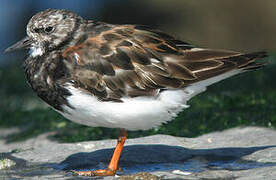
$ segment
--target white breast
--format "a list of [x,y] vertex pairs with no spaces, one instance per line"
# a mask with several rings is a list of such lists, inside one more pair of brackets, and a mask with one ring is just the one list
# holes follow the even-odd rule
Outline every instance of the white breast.
[[144,130],[156,127],[173,119],[184,108],[188,108],[187,101],[194,96],[204,91],[208,85],[219,81],[240,72],[241,71],[232,71],[234,72],[227,73],[195,84],[184,89],[176,90],[167,90],[160,93],[158,97],[148,97],[122,98],[123,102],[122,103],[114,102],[105,102],[99,101],[96,97],[70,85],[67,86],[68,90],[73,94],[67,98],[69,103],[74,109],[67,106],[63,105],[64,112],[60,112],[65,117],[77,123],[95,127],[122,128],[130,130]]

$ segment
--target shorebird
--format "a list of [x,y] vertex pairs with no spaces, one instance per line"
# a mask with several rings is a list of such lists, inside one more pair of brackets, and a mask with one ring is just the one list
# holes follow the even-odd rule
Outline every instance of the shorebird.
[[196,95],[206,90],[207,86],[237,74],[264,67],[264,63],[255,62],[256,60],[267,56],[265,52],[244,53],[232,51],[201,48],[175,38],[159,30],[139,25],[116,25],[84,19],[75,13],[67,10],[48,9],[33,16],[27,26],[27,36],[22,40],[7,49],[6,52],[24,48],[30,49],[29,54],[24,63],[26,77],[32,89],[36,92],[38,96],[66,118],[77,123],[95,127],[120,128],[121,132],[113,156],[107,169],[91,171],[75,171],[78,175],[93,176],[102,176],[115,175],[123,146],[127,136],[126,130],[145,130],[153,128],[172,120],[184,109],[188,107],[187,101]]

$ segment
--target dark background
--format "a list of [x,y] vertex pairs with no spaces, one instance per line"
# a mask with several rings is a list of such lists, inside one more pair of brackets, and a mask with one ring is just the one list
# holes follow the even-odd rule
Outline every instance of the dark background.
[[[40,11],[49,8],[61,8],[73,10],[85,18],[119,24],[142,24],[158,28],[181,39],[202,47],[236,50],[246,52],[265,50],[270,52],[271,56],[266,60],[270,63],[267,67],[256,72],[247,73],[230,79],[209,88],[207,92],[196,97],[189,103],[191,107],[180,114],[176,120],[159,128],[148,131],[130,133],[131,137],[160,133],[190,137],[213,131],[221,130],[232,127],[248,125],[254,125],[270,127],[276,127],[276,114],[275,110],[276,100],[275,64],[276,40],[276,0],[231,0],[227,1],[215,0],[123,0],[84,0],[80,1],[70,0],[50,0],[44,1],[40,0],[0,0],[0,52],[25,36],[25,27],[31,16]],[[116,131],[104,128],[93,128],[82,126],[69,122],[49,108],[34,95],[26,83],[21,66],[25,56],[25,51],[12,54],[6,54],[0,53],[0,128],[18,129],[5,139],[9,142],[21,140],[46,132],[55,132],[49,137],[66,142],[116,137]]]

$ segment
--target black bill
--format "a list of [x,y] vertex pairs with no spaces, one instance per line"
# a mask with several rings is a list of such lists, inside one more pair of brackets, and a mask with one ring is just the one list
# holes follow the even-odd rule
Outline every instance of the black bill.
[[21,49],[24,49],[29,48],[32,43],[32,41],[27,35],[26,37],[16,43],[8,48],[4,51],[5,53]]

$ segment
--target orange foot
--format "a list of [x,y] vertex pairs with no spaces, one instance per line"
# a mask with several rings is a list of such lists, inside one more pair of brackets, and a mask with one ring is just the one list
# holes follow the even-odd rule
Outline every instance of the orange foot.
[[119,136],[117,144],[115,149],[111,160],[109,164],[107,169],[102,170],[88,171],[72,171],[75,175],[86,176],[113,176],[115,175],[118,168],[118,164],[119,160],[123,147],[124,144],[127,138],[127,134],[125,130],[123,129],[121,130],[120,131],[120,136]]
[[104,170],[88,171],[71,171],[75,174],[73,175],[86,176],[114,176],[116,172],[116,171],[109,169],[104,169]]

